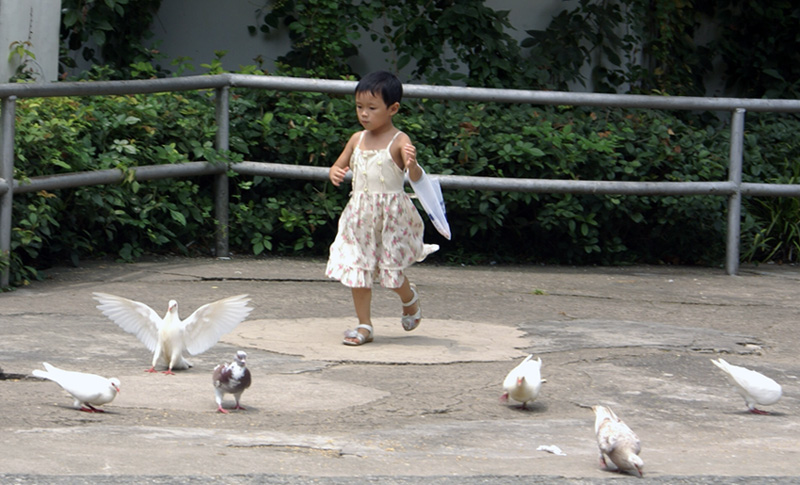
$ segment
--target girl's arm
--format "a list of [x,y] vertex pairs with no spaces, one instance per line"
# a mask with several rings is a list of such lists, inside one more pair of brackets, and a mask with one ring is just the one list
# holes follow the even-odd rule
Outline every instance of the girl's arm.
[[418,181],[422,175],[422,168],[418,165],[416,157],[416,149],[408,136],[403,133],[399,136],[396,144],[398,153],[397,153],[402,161],[402,166],[400,167],[408,171],[409,177],[414,182]]
[[358,133],[352,135],[342,152],[329,170],[329,178],[334,186],[339,186],[344,179],[349,169],[349,163],[356,143],[358,143]]

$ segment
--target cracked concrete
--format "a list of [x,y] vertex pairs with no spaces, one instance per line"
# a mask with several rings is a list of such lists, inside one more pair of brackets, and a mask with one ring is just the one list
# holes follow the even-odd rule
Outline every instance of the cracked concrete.
[[[421,292],[424,323],[410,334],[399,328],[399,305],[395,293],[377,288],[372,299],[376,341],[357,349],[340,345],[342,332],[355,324],[349,290],[324,277],[324,261],[238,258],[231,261],[165,258],[130,265],[98,261],[50,271],[46,280],[0,296],[0,362],[4,417],[0,424],[0,482],[39,483],[84,483],[113,475],[115,482],[210,480],[223,474],[229,483],[270,481],[284,483],[355,483],[371,481],[398,483],[480,483],[488,477],[495,483],[599,483],[624,478],[598,468],[591,404],[609,404],[642,438],[646,480],[662,483],[727,483],[744,478],[748,483],[790,483],[800,476],[798,393],[798,267],[743,268],[741,276],[727,276],[720,269],[657,267],[601,268],[539,267],[452,267],[423,263],[408,270]],[[173,376],[144,374],[151,357],[142,344],[101,315],[90,292],[103,291],[146,302],[162,314],[170,297],[178,300],[184,313],[206,302],[240,293],[250,293],[255,309],[248,320],[208,352],[192,358],[193,368]],[[72,400],[55,384],[27,377],[44,362],[121,378],[123,391],[102,415],[71,410]],[[767,417],[746,414],[744,403],[709,359],[719,356],[768,374],[784,385],[784,396]],[[246,348],[255,383],[241,398],[247,411],[217,414],[209,373],[215,364],[229,360],[237,348]],[[543,358],[543,394],[526,410],[498,402],[504,375],[528,352]],[[540,451],[538,447],[557,445],[567,456]]]

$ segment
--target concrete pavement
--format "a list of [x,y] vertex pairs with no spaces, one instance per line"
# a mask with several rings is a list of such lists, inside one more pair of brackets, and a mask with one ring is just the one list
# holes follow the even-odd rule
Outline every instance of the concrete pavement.
[[[0,481],[26,483],[140,482],[313,483],[357,483],[377,480],[387,483],[595,483],[631,478],[599,469],[590,405],[609,404],[642,438],[645,480],[661,483],[791,483],[800,480],[797,360],[800,268],[793,266],[746,267],[734,278],[715,268],[636,267],[617,268],[529,267],[459,267],[422,263],[407,272],[420,289],[424,322],[415,332],[404,332],[399,323],[400,305],[394,292],[376,288],[373,297],[375,342],[356,348],[340,345],[343,330],[355,324],[349,289],[324,277],[324,260],[236,258],[232,260],[165,258],[130,264],[96,261],[48,271],[48,279],[0,296],[0,363],[4,416],[0,430]],[[144,373],[152,357],[144,346],[94,309],[93,290],[141,300],[163,314],[169,299],[179,300],[184,318],[199,305],[227,296],[248,292],[256,310],[212,349],[190,360],[195,366],[174,376]],[[43,360],[64,368],[119,377],[123,391],[102,415],[72,410],[72,400],[56,384],[28,377]],[[763,416],[747,414],[743,400],[708,359],[719,357],[766,373],[784,385],[784,397]],[[247,411],[217,414],[210,374],[216,363],[230,360],[236,349],[246,349],[255,384],[241,398]],[[498,402],[504,375],[529,352],[541,357],[546,383],[539,399],[527,410]],[[556,444],[566,457],[536,449]]]

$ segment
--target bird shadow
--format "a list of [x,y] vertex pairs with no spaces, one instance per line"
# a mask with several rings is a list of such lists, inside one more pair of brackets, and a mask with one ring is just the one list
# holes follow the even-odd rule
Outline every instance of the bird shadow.
[[515,412],[526,413],[542,413],[547,411],[548,407],[546,404],[542,403],[535,402],[528,404],[524,407],[520,404],[505,404],[506,408],[510,410]]
[[[223,409],[228,411],[228,415],[235,415],[240,414],[245,415],[249,413],[260,413],[260,408],[250,405],[246,405],[244,410],[234,408],[234,403],[232,402],[228,405],[223,401]],[[222,414],[215,407],[214,412],[218,414]]]
[[397,336],[393,335],[381,336],[379,341],[377,337],[374,343],[379,344],[394,345],[410,347],[454,347],[457,343],[455,340],[447,338],[432,337],[424,335],[415,335],[407,335]]
[[117,415],[121,413],[115,411],[102,409],[94,412],[90,411],[83,410],[72,406],[61,404],[50,404],[51,407],[64,410],[73,411],[82,415]]
[[755,418],[764,417],[762,418],[779,417],[786,417],[788,414],[781,412],[770,411],[766,414],[762,414],[752,413],[746,409],[742,411],[729,411],[724,414],[735,416],[751,416]]

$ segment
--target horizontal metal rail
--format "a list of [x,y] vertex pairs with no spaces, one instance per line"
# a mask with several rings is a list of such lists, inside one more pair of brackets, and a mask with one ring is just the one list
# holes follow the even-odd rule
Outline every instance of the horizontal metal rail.
[[[609,195],[645,195],[676,196],[703,195],[731,195],[737,193],[737,185],[731,182],[662,182],[602,181],[502,178],[453,175],[430,175],[438,180],[443,189],[544,193],[563,193]],[[224,173],[228,168],[234,172],[243,175],[316,181],[327,181],[329,177],[329,168],[321,167],[250,161],[234,163],[229,166],[207,162],[195,161],[176,165],[157,165],[132,167],[133,179],[139,181],[155,180],[182,177],[206,176]],[[14,193],[26,193],[44,190],[48,191],[86,186],[121,183],[126,177],[122,169],[107,169],[91,172],[82,172],[33,177],[24,181],[14,181]],[[800,197],[800,184],[785,184],[741,183],[740,190],[743,195],[767,197]],[[0,178],[0,196],[8,191],[8,184]],[[345,181],[351,179],[349,173]]]
[[[404,97],[477,102],[489,102],[544,105],[559,105],[674,110],[731,111],[738,109],[756,112],[800,112],[800,100],[737,98],[688,97],[525,90],[404,84]],[[225,87],[285,91],[297,91],[347,95],[353,93],[357,82],[351,81],[251,75],[227,73],[223,74],[142,80],[77,82],[63,82],[47,84],[29,83],[0,84],[0,98],[14,96],[18,98],[43,97],[121,95],[212,89]]]
[[[478,102],[489,102],[542,105],[561,105],[678,110],[729,111],[739,109],[758,112],[800,112],[800,100],[790,100],[733,98],[682,97],[588,93],[464,87],[404,84],[403,89],[403,97]],[[283,77],[231,74],[231,86],[257,89],[314,92],[333,94],[353,94],[357,82]]]
[[[125,172],[121,169],[106,169],[89,172],[80,172],[33,177],[23,181],[14,181],[13,193],[20,193],[37,192],[43,190],[49,191],[87,186],[122,183],[125,179]],[[225,173],[227,166],[223,164],[213,164],[209,162],[187,162],[179,165],[158,165],[131,167],[130,170],[133,174],[133,180],[142,181],[181,177],[189,177]],[[0,195],[4,190],[0,185]],[[8,190],[7,183],[5,189]]]
[[[440,182],[442,189],[500,191],[517,192],[637,195],[728,195],[736,192],[736,186],[730,182],[654,182],[565,180],[506,178],[453,175],[431,175]],[[233,164],[231,170],[245,175],[312,180],[328,180],[329,174],[328,168],[247,161]]]
[[[727,181],[679,182],[658,182],[520,179],[449,175],[436,175],[443,189],[617,195],[712,195],[728,197],[728,227],[726,257],[726,270],[730,275],[738,272],[741,196],[800,197],[800,185],[741,182],[744,115],[746,111],[800,113],[800,100],[679,97],[478,88],[405,84],[404,97],[476,102],[607,107],[635,109],[725,111],[732,112],[729,176]],[[221,150],[228,149],[228,98],[230,89],[252,89],[353,95],[356,82],[348,81],[234,74],[123,81],[70,82],[46,84],[0,84],[0,258],[7,262],[10,248],[12,194],[103,184],[122,183],[127,177],[123,168],[35,177],[21,181],[13,180],[14,111],[16,98],[42,97],[127,95],[196,90],[214,90],[217,130],[216,147]],[[205,162],[188,162],[178,165],[139,166],[130,168],[133,179],[140,181],[179,177],[215,175],[215,213],[219,227],[216,247],[218,256],[227,256],[227,169],[241,174],[307,180],[328,180],[328,168],[245,161],[228,165]],[[0,273],[0,286],[8,286],[8,270]]]
[[230,74],[222,74],[218,75],[182,77],[142,80],[39,83],[18,83],[0,84],[0,99],[12,96],[17,98],[83,96],[98,96],[144,94],[211,89],[222,87],[230,84]]

